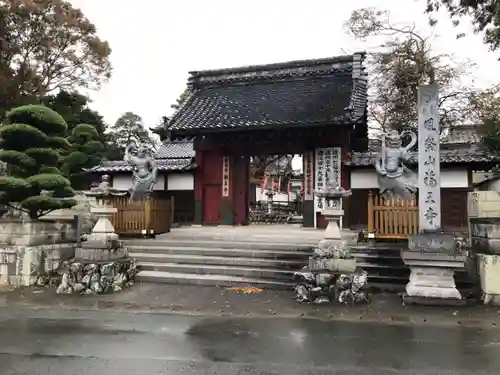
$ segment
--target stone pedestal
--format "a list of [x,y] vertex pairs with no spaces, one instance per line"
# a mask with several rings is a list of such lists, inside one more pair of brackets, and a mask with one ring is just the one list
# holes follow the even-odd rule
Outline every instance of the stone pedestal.
[[272,214],[273,212],[273,199],[274,193],[270,192],[268,192],[266,193],[267,199],[267,204],[268,214]]
[[123,243],[115,232],[110,219],[113,214],[117,212],[117,209],[110,206],[100,205],[91,208],[91,213],[96,215],[98,219],[92,230],[91,234],[87,236],[86,240],[82,242],[75,252],[75,258],[80,260],[91,261],[103,261],[120,259],[128,256],[127,250],[123,247]]
[[88,294],[96,294],[120,291],[124,288],[132,285],[136,272],[135,260],[128,257],[128,252],[114,231],[110,218],[118,209],[101,204],[91,209],[92,214],[96,215],[98,219],[91,232],[75,251],[75,258],[65,264],[60,283],[57,290],[58,294],[69,294],[73,293]]
[[351,273],[355,271],[356,267],[356,262],[355,258],[350,258],[348,249],[343,238],[339,225],[339,222],[344,213],[343,209],[333,208],[329,208],[321,211],[321,213],[326,219],[328,223],[324,236],[324,239],[319,242],[318,248],[315,252],[320,256],[312,262],[319,262],[316,264],[309,264],[310,269],[319,269],[323,268],[331,272],[340,273]]
[[344,215],[344,211],[341,209],[328,208],[330,209],[325,209],[320,212],[325,218],[328,222],[327,228],[326,228],[324,236],[324,240],[341,240],[342,237],[339,224],[340,218]]
[[478,254],[478,266],[482,295],[483,304],[492,304],[500,307],[500,256],[496,255]]
[[87,239],[92,239],[103,240],[105,239],[109,241],[118,240],[118,236],[115,232],[114,228],[110,220],[113,214],[117,213],[117,209],[113,207],[104,205],[99,205],[91,208],[91,213],[96,215],[98,219],[92,230],[91,234]]
[[461,294],[457,289],[454,279],[454,274],[455,270],[465,268],[466,256],[456,251],[456,242],[453,235],[438,233],[422,233],[409,238],[409,249],[402,251],[401,255],[405,265],[409,266],[411,271],[410,280],[406,287],[405,291],[404,302],[408,303],[427,304],[455,304],[463,302]]

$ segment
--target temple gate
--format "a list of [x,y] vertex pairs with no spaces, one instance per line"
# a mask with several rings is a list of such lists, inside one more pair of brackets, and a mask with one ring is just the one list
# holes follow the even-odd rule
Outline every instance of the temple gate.
[[363,150],[367,141],[366,107],[367,101],[366,75],[362,65],[364,53],[318,60],[299,61],[277,64],[198,72],[191,72],[188,84],[189,96],[177,113],[165,123],[173,139],[194,138],[197,168],[195,176],[195,223],[205,225],[248,225],[249,209],[249,158],[254,155],[302,154],[303,158],[303,205],[304,227],[326,226],[319,212],[324,202],[314,198],[314,190],[319,188],[329,178],[333,178],[345,188],[349,188],[348,174],[342,162],[352,150]]

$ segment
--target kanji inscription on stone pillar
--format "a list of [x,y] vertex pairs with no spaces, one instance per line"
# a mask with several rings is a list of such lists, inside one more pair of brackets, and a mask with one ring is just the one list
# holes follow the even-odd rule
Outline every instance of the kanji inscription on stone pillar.
[[418,86],[418,93],[418,174],[419,196],[419,226],[421,231],[434,231],[441,229],[441,207],[440,184],[440,129],[438,109],[439,101],[439,90],[436,84]]

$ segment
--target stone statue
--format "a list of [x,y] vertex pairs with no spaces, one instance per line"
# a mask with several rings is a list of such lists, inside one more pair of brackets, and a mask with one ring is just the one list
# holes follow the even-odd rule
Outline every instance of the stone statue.
[[157,173],[157,168],[156,163],[149,153],[148,149],[142,144],[138,144],[133,140],[125,149],[124,161],[134,166],[133,175],[133,186],[130,192],[130,201],[137,201],[150,196],[156,181]]
[[95,197],[99,199],[105,198],[111,196],[117,196],[124,195],[127,193],[113,188],[110,182],[110,175],[104,175],[101,177],[101,181],[97,187],[91,187],[89,191],[84,192],[85,195]]
[[[411,131],[404,131],[400,133],[394,130],[383,135],[380,155],[376,161],[375,166],[378,176],[378,182],[380,195],[387,199],[395,198],[406,199],[410,199],[414,197],[418,189],[418,175],[406,167],[411,155],[410,149],[417,143],[417,135]],[[411,141],[406,147],[402,147],[402,139],[406,136],[411,136]]]

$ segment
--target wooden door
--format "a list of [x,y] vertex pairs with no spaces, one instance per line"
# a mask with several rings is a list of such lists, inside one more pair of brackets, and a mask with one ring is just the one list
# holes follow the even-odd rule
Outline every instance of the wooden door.
[[221,190],[221,185],[205,185],[203,193],[203,224],[220,224],[220,212]]

